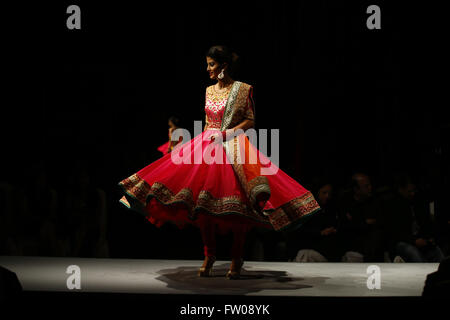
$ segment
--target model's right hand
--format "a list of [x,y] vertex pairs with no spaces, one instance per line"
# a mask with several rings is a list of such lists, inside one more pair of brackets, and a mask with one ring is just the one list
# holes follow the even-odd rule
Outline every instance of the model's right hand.
[[222,135],[219,133],[213,133],[210,137],[211,141],[215,141],[217,138],[218,137]]

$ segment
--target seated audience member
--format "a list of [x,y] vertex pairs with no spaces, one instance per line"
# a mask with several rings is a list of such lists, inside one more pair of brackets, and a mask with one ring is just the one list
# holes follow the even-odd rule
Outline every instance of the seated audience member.
[[12,211],[13,203],[12,195],[13,193],[13,186],[5,181],[0,181],[0,246],[0,255],[20,255],[21,252],[18,250],[16,241],[16,230],[13,218],[13,209]]
[[17,205],[15,209],[16,218],[16,222],[20,223],[19,229],[18,242],[19,249],[23,255],[33,255],[58,256],[60,252],[57,236],[57,210],[58,196],[56,190],[50,185],[47,170],[42,160],[38,160],[31,163],[29,168],[24,172],[27,178],[27,183],[21,185],[16,188],[15,196]]
[[341,260],[344,262],[384,262],[384,253],[382,209],[382,202],[372,192],[372,186],[370,178],[367,174],[360,172],[355,172],[351,178],[351,190],[343,194],[339,202],[338,208],[340,224],[339,223],[340,237],[345,253]]
[[90,173],[87,168],[80,166],[72,172],[70,188],[65,193],[64,200],[65,228],[70,246],[69,256],[78,257],[108,257],[108,245],[106,237],[106,213],[105,192],[92,183]]
[[394,177],[393,193],[391,197],[385,200],[385,209],[386,235],[391,256],[399,256],[406,262],[439,262],[443,260],[444,256],[440,248],[436,245],[432,222],[430,217],[429,204],[418,194],[416,194],[416,186],[410,176],[404,173],[398,173]]
[[448,257],[450,254],[450,208],[449,195],[450,193],[449,186],[442,186],[437,189],[436,195],[435,206],[434,205],[437,227],[437,233],[436,242],[443,252],[444,256]]
[[316,262],[339,261],[342,254],[337,237],[338,217],[336,209],[333,200],[333,185],[328,179],[317,177],[313,179],[312,191],[321,208],[320,213],[315,216],[306,224],[302,230],[297,233],[289,234],[288,239],[288,250],[289,254],[294,261],[299,262]]

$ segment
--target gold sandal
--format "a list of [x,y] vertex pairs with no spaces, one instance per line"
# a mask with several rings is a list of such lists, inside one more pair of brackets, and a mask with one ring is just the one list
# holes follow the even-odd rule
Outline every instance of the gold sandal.
[[201,277],[211,277],[212,275],[212,269],[213,265],[216,260],[216,257],[214,256],[206,256],[203,263],[202,267],[199,268],[198,272],[198,276]]
[[237,279],[241,277],[240,276],[241,269],[243,265],[243,259],[241,258],[239,259],[232,259],[230,270],[227,272],[226,277],[227,278],[231,280]]

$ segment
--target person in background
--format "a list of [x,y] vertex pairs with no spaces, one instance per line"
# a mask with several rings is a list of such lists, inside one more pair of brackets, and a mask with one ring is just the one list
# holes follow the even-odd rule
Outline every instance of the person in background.
[[164,144],[158,147],[157,150],[161,152],[165,155],[171,152],[176,145],[182,142],[183,138],[182,136],[177,140],[179,141],[172,141],[171,136],[172,138],[172,132],[177,129],[180,128],[181,121],[179,117],[175,116],[171,116],[168,120],[168,125],[169,127],[168,132],[168,136],[169,140]]
[[411,177],[406,173],[400,173],[394,174],[394,181],[393,186],[394,192],[390,198],[386,200],[385,210],[386,232],[391,256],[399,256],[406,262],[441,262],[444,256],[440,248],[436,243],[428,204],[417,191],[416,186]]
[[68,255],[74,257],[108,257],[108,246],[106,236],[107,221],[105,192],[92,183],[91,175],[87,167],[80,165],[72,171],[70,178],[70,184],[65,193],[63,205],[65,220],[65,229],[69,246],[69,250]]
[[383,235],[382,202],[372,194],[372,185],[370,177],[366,174],[362,172],[355,172],[351,177],[351,191],[346,193],[341,197],[339,205],[340,225],[341,237],[345,252],[342,261],[347,262],[384,262],[383,241]]
[[294,261],[299,262],[338,262],[343,254],[338,237],[338,214],[334,200],[334,187],[332,182],[327,177],[314,177],[311,190],[316,198],[321,208],[321,213],[312,218],[306,225],[302,233],[295,233],[288,235],[288,250],[291,257],[295,256]]
[[23,255],[34,255],[57,256],[60,254],[60,243],[57,238],[58,218],[57,210],[58,206],[58,195],[55,189],[49,182],[48,171],[42,159],[36,159],[25,172],[28,181],[17,188],[17,206],[15,214],[18,219],[21,223],[18,244]]

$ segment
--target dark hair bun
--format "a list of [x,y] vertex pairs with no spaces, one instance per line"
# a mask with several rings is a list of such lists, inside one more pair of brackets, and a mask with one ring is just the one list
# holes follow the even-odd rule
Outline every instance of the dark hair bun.
[[212,58],[220,64],[227,63],[228,67],[228,73],[233,76],[234,76],[239,66],[239,56],[236,52],[232,51],[227,46],[221,45],[216,45],[208,49],[206,56]]

